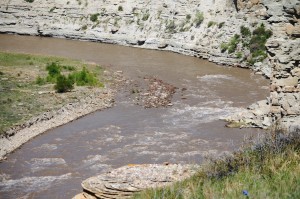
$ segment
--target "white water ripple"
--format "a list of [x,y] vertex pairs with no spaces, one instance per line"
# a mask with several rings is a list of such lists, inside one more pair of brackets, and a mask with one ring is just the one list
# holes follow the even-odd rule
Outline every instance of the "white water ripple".
[[218,74],[216,75],[211,75],[197,76],[197,80],[198,79],[201,81],[215,81],[213,82],[220,80],[236,80],[233,76],[229,75]]
[[24,192],[29,192],[39,190],[45,190],[53,186],[53,184],[60,183],[64,180],[68,179],[71,177],[71,173],[68,173],[63,175],[57,176],[53,176],[33,177],[26,177],[18,179],[10,180],[5,180],[1,182],[0,183],[0,188],[1,192],[17,190],[21,190]]
[[234,107],[229,106],[229,104],[223,104],[223,106],[218,105],[214,107],[208,106],[193,106],[185,105],[185,107],[182,107],[170,109],[166,115],[163,115],[163,121],[166,123],[170,123],[175,126],[179,127],[185,127],[190,126],[194,124],[205,123],[207,123],[221,119],[229,116],[236,112],[240,111],[240,108]]

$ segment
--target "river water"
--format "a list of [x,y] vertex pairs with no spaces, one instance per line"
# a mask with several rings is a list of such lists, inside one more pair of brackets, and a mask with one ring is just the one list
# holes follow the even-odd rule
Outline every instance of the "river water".
[[113,71],[122,70],[127,78],[139,84],[145,76],[153,76],[179,88],[172,101],[173,106],[165,108],[154,108],[146,109],[135,104],[129,89],[124,89],[117,94],[116,104],[113,108],[97,112],[60,127],[50,130],[25,144],[0,164],[0,198],[70,198],[81,191],[81,181],[102,172],[128,164],[161,163],[165,162],[176,163],[201,163],[206,155],[217,155],[227,151],[231,151],[238,148],[246,136],[263,132],[256,129],[233,129],[225,128],[223,123],[219,118],[230,114],[268,96],[268,81],[260,76],[254,75],[249,70],[220,66],[200,59],[167,52],[148,50],[97,43],[51,38],[9,35],[0,35],[0,50],[5,51],[60,56],[98,63],[107,67]]

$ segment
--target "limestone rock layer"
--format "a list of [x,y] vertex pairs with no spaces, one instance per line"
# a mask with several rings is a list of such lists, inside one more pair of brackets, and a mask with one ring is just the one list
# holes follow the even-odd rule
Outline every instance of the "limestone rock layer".
[[109,198],[113,199],[130,198],[133,194],[149,188],[156,188],[166,186],[177,181],[185,179],[195,173],[198,168],[192,165],[186,165],[168,164],[164,165],[150,164],[144,165],[128,165],[94,177],[92,177],[82,182],[82,186],[84,192],[74,197],[74,199],[89,198],[93,199],[98,198],[104,199]]

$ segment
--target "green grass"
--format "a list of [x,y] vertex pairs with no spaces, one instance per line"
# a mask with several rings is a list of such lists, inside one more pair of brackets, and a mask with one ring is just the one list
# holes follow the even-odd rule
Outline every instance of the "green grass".
[[204,20],[204,16],[202,12],[198,11],[197,11],[195,16],[194,23],[196,27],[199,27]]
[[147,12],[143,14],[142,20],[145,21],[147,21],[149,19],[150,15],[149,11],[147,9]]
[[93,82],[96,79],[97,84],[91,84],[88,86],[103,86],[103,83],[101,82],[103,69],[99,66],[91,64],[86,64],[80,61],[57,57],[43,56],[0,52],[0,130],[0,134],[4,132],[14,125],[21,124],[33,117],[36,116],[45,111],[58,109],[63,105],[71,102],[78,98],[86,96],[86,95],[93,90],[89,89],[85,92],[79,93],[78,89],[73,92],[62,94],[58,94],[54,92],[54,85],[46,81],[48,74],[46,67],[53,64],[60,67],[52,67],[52,72],[57,73],[56,69],[59,68],[59,72],[64,75],[79,72],[85,67],[93,77]]
[[176,25],[174,20],[168,20],[170,21],[166,21],[166,32],[171,33],[176,33]]
[[217,23],[213,21],[209,21],[208,26],[208,28],[212,26],[217,25]]
[[222,43],[221,46],[221,51],[224,52],[227,50],[228,50],[228,53],[231,54],[236,51],[237,45],[239,44],[240,40],[240,36],[241,35],[235,34],[231,39],[229,43]]
[[43,56],[24,54],[14,53],[10,53],[0,52],[0,65],[3,66],[15,66],[22,67],[26,68],[34,66],[41,66],[46,67],[47,63],[57,62],[61,64],[62,65],[70,66],[71,65],[74,67],[79,68],[83,67],[85,64],[79,61],[60,57],[48,56]]
[[220,22],[218,25],[219,30],[220,29],[224,26],[225,22]]
[[[177,183],[172,186],[158,189],[149,189],[134,196],[135,199],[141,198],[146,199],[176,199],[187,198],[191,199],[212,198],[254,198],[259,199],[272,198],[300,198],[300,132],[285,135],[278,131],[267,136],[264,141],[254,145],[249,145],[242,150],[234,153],[233,156],[229,156],[222,158],[212,160],[201,168],[198,173],[189,179]],[[244,189],[248,192],[248,196],[243,194]]]
[[98,16],[101,14],[97,13],[94,13],[96,14],[91,14],[90,19],[90,21],[95,22],[98,20]]

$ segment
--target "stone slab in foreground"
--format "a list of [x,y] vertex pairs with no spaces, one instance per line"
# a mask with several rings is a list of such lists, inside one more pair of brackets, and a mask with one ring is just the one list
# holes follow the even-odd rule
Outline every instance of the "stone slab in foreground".
[[171,184],[177,181],[180,181],[185,179],[196,173],[198,166],[192,165],[164,164],[166,165],[150,164],[145,164],[141,165],[128,165],[102,174],[88,179],[82,182],[83,193],[77,195],[72,199],[94,199],[99,198],[104,199],[108,198],[113,199],[129,198],[135,193],[150,188],[154,188],[163,187]]

